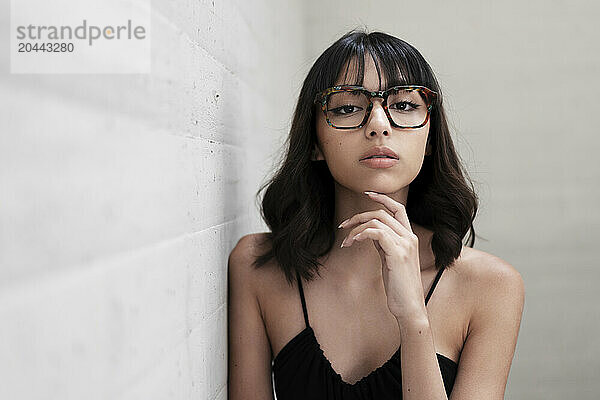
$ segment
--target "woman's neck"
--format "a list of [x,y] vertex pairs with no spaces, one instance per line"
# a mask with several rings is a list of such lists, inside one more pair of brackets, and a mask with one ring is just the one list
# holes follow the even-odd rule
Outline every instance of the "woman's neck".
[[[336,184],[335,193],[335,216],[336,238],[334,246],[326,257],[328,268],[334,269],[334,273],[343,279],[344,275],[347,279],[375,280],[381,276],[381,267],[380,256],[373,244],[373,240],[356,241],[349,247],[340,248],[341,243],[344,239],[357,224],[351,227],[336,229],[342,221],[359,213],[381,209],[387,209],[382,204],[373,200],[363,193],[358,194]],[[411,229],[417,236],[419,240],[419,257],[421,271],[434,267],[435,258],[431,249],[431,241],[433,232],[417,224],[411,222]],[[387,195],[391,198],[405,205],[408,193],[408,186],[399,191]]]

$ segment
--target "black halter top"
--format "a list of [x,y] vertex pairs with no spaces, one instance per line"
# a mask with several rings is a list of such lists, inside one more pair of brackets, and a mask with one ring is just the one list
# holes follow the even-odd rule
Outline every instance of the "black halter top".
[[[392,399],[397,400],[402,398],[402,390],[400,352],[399,347],[389,360],[356,382],[351,384],[342,380],[341,376],[333,369],[331,364],[324,354],[309,323],[304,293],[299,275],[297,275],[298,285],[306,327],[294,337],[284,346],[273,360],[272,367],[275,393],[277,400],[294,400],[298,399],[307,400],[369,400],[374,399],[381,400]],[[436,352],[447,395],[450,396],[453,387],[458,365],[452,360]],[[444,269],[440,269],[436,276],[426,297],[426,305]]]

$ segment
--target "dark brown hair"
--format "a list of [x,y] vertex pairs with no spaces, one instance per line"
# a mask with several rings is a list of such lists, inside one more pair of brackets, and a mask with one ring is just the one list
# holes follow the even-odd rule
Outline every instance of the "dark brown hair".
[[321,265],[317,259],[329,252],[335,242],[334,211],[334,182],[325,161],[311,161],[311,154],[316,142],[316,112],[313,100],[316,93],[334,85],[345,64],[347,73],[352,61],[356,67],[356,84],[361,86],[364,76],[364,58],[366,51],[373,57],[380,79],[382,69],[388,85],[423,85],[439,93],[432,108],[428,142],[431,146],[431,155],[426,155],[420,172],[410,184],[406,207],[409,220],[434,232],[431,244],[435,259],[437,269],[450,266],[461,253],[463,237],[469,232],[468,246],[472,247],[475,240],[473,221],[477,212],[478,202],[472,183],[462,165],[453,145],[444,110],[441,90],[431,68],[418,50],[403,40],[381,32],[368,33],[361,30],[352,30],[344,35],[323,52],[314,63],[304,81],[296,106],[289,135],[285,143],[286,151],[282,164],[270,180],[261,186],[257,193],[257,199],[265,189],[260,213],[272,232],[267,233],[268,250],[254,261],[255,268],[261,267],[274,257],[291,285],[297,271],[304,279],[311,280]]

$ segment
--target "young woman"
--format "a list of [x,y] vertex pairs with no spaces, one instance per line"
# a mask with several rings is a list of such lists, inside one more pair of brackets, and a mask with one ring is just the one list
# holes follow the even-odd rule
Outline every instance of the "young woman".
[[[462,400],[503,399],[519,330],[524,301],[524,284],[516,269],[498,257],[473,249],[477,199],[454,149],[443,108],[441,90],[428,63],[415,48],[400,39],[378,32],[351,31],[334,43],[316,61],[305,80],[297,104],[282,166],[263,188],[262,214],[271,232],[242,236],[229,258],[229,360],[228,399],[273,399],[273,388],[278,400],[301,399],[441,399]],[[469,248],[461,242],[469,231]]]

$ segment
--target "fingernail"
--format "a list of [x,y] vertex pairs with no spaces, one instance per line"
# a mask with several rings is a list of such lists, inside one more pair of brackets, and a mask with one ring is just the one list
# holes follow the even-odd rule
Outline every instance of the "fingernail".
[[338,227],[338,228],[342,228],[348,221],[350,219],[345,219],[347,220],[342,221]]
[[347,239],[347,237],[345,237],[340,246],[342,248],[343,248]]
[[367,191],[363,192],[368,195],[371,194],[377,194],[375,192]]

